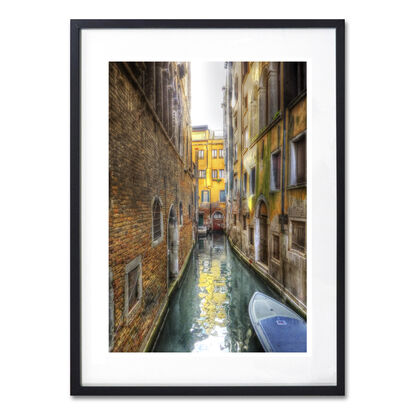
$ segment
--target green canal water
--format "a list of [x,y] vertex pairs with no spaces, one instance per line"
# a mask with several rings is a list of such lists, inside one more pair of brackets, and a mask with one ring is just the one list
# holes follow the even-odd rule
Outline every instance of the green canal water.
[[274,292],[251,270],[234,254],[224,234],[214,234],[199,239],[194,249],[186,271],[178,288],[170,299],[169,310],[153,351],[158,352],[259,352],[264,351],[251,326],[248,313],[248,305],[251,297],[256,290],[280,300],[281,298]]

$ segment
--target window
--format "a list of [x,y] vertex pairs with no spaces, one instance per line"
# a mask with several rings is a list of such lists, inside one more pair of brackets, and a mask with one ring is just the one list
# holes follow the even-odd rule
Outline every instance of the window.
[[217,158],[217,151],[218,150],[214,149],[212,151],[212,158]]
[[152,213],[152,220],[153,218],[152,224],[153,230],[152,228],[153,242],[154,242],[158,240],[162,237],[162,224],[161,209],[161,205],[160,201],[157,197],[153,202]]
[[225,179],[225,173],[224,169],[220,169],[219,172],[219,178],[223,179],[224,177]]
[[214,219],[223,219],[223,214],[220,212],[215,212],[213,216]]
[[215,168],[213,171],[212,169],[212,179],[214,179],[218,178],[218,172]]
[[271,156],[271,190],[280,190],[281,184],[281,153],[279,149],[278,151],[273,153]]
[[255,193],[256,175],[256,173],[255,168],[252,168],[250,174],[250,193],[253,194]]
[[243,176],[243,192],[246,197],[247,191],[247,173],[245,172]]
[[219,149],[219,158],[224,158],[224,150],[223,149]]
[[198,153],[198,158],[200,159],[204,159],[204,150],[199,150]]
[[141,257],[138,257],[129,263],[128,263],[125,269],[125,304],[124,315],[128,318],[129,314],[135,307],[139,302],[142,296],[142,278],[141,261]]
[[246,227],[247,221],[246,215],[243,215],[243,230],[246,230],[247,226]]
[[235,227],[236,225],[237,217],[235,213],[233,216],[233,223]]
[[251,227],[249,229],[249,242],[252,246],[254,243],[254,229],[255,228]]
[[233,198],[236,199],[237,189],[237,177],[234,177],[234,183],[233,194]]
[[277,234],[273,234],[273,258],[280,260],[280,236]]
[[304,133],[300,138],[292,140],[290,146],[290,184],[293,185],[300,185],[306,183],[306,136]]
[[199,170],[199,178],[206,178],[206,170]]
[[288,104],[301,93],[306,90],[306,62],[288,62],[284,64],[284,86],[285,102]]
[[226,202],[226,195],[225,190],[220,190],[220,202]]
[[292,221],[291,224],[291,248],[303,253],[305,252],[306,232],[305,222],[301,221]]
[[183,225],[183,206],[181,201],[179,204],[179,225]]
[[202,202],[209,202],[209,191],[207,190],[202,190]]

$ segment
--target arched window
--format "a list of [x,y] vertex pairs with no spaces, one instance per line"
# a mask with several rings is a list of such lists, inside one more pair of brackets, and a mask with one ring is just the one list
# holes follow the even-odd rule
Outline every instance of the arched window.
[[264,68],[261,75],[258,94],[259,102],[259,129],[261,130],[266,127],[269,121],[268,118],[268,81],[267,83],[268,75],[268,69]]
[[161,204],[160,200],[157,196],[153,201],[152,210],[152,234],[153,242],[156,242],[162,239],[162,217]]

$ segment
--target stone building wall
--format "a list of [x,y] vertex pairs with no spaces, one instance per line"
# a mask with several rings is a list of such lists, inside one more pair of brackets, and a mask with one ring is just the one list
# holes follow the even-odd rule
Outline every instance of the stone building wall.
[[[232,128],[228,127],[228,131],[233,131],[232,137],[228,138],[233,144],[233,161],[232,165],[233,183],[232,194],[228,195],[227,215],[230,219],[227,230],[228,235],[234,245],[239,248],[249,261],[269,277],[278,291],[299,310],[305,314],[307,309],[306,293],[307,289],[306,243],[301,247],[298,242],[304,235],[306,240],[307,204],[307,184],[302,163],[296,161],[301,159],[305,147],[307,127],[307,104],[305,76],[305,63],[253,62],[233,62],[231,66],[231,80],[227,82],[227,87],[231,86],[234,90],[230,93],[233,99],[227,101],[226,113],[231,113]],[[280,173],[279,184],[275,186],[273,172],[273,160],[279,156]],[[268,254],[263,256],[264,249]]]
[[[109,70],[109,252],[110,281],[114,303],[109,305],[113,315],[113,331],[110,335],[110,348],[114,351],[141,351],[161,310],[168,298],[169,274],[167,239],[169,214],[172,209],[176,217],[179,238],[178,260],[179,270],[183,267],[185,259],[193,246],[194,210],[189,106],[186,101],[189,87],[184,71],[189,70],[186,65],[180,66],[174,63],[164,65],[157,75],[157,64],[151,63],[150,72],[139,64],[110,63]],[[136,307],[128,311],[125,298],[128,290],[126,282],[129,264],[138,264],[141,275],[141,296]],[[162,236],[156,243],[153,239],[153,204],[156,199],[161,203]],[[181,109],[177,110],[177,101],[181,101]],[[146,76],[141,85],[140,75]],[[182,215],[180,219],[180,203]]]

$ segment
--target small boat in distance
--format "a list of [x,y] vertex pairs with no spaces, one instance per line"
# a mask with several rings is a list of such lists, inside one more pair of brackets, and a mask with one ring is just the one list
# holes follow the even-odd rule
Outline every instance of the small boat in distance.
[[299,315],[280,302],[260,292],[255,292],[252,297],[249,304],[249,316],[253,327],[261,344],[266,352],[307,352],[307,324]]

